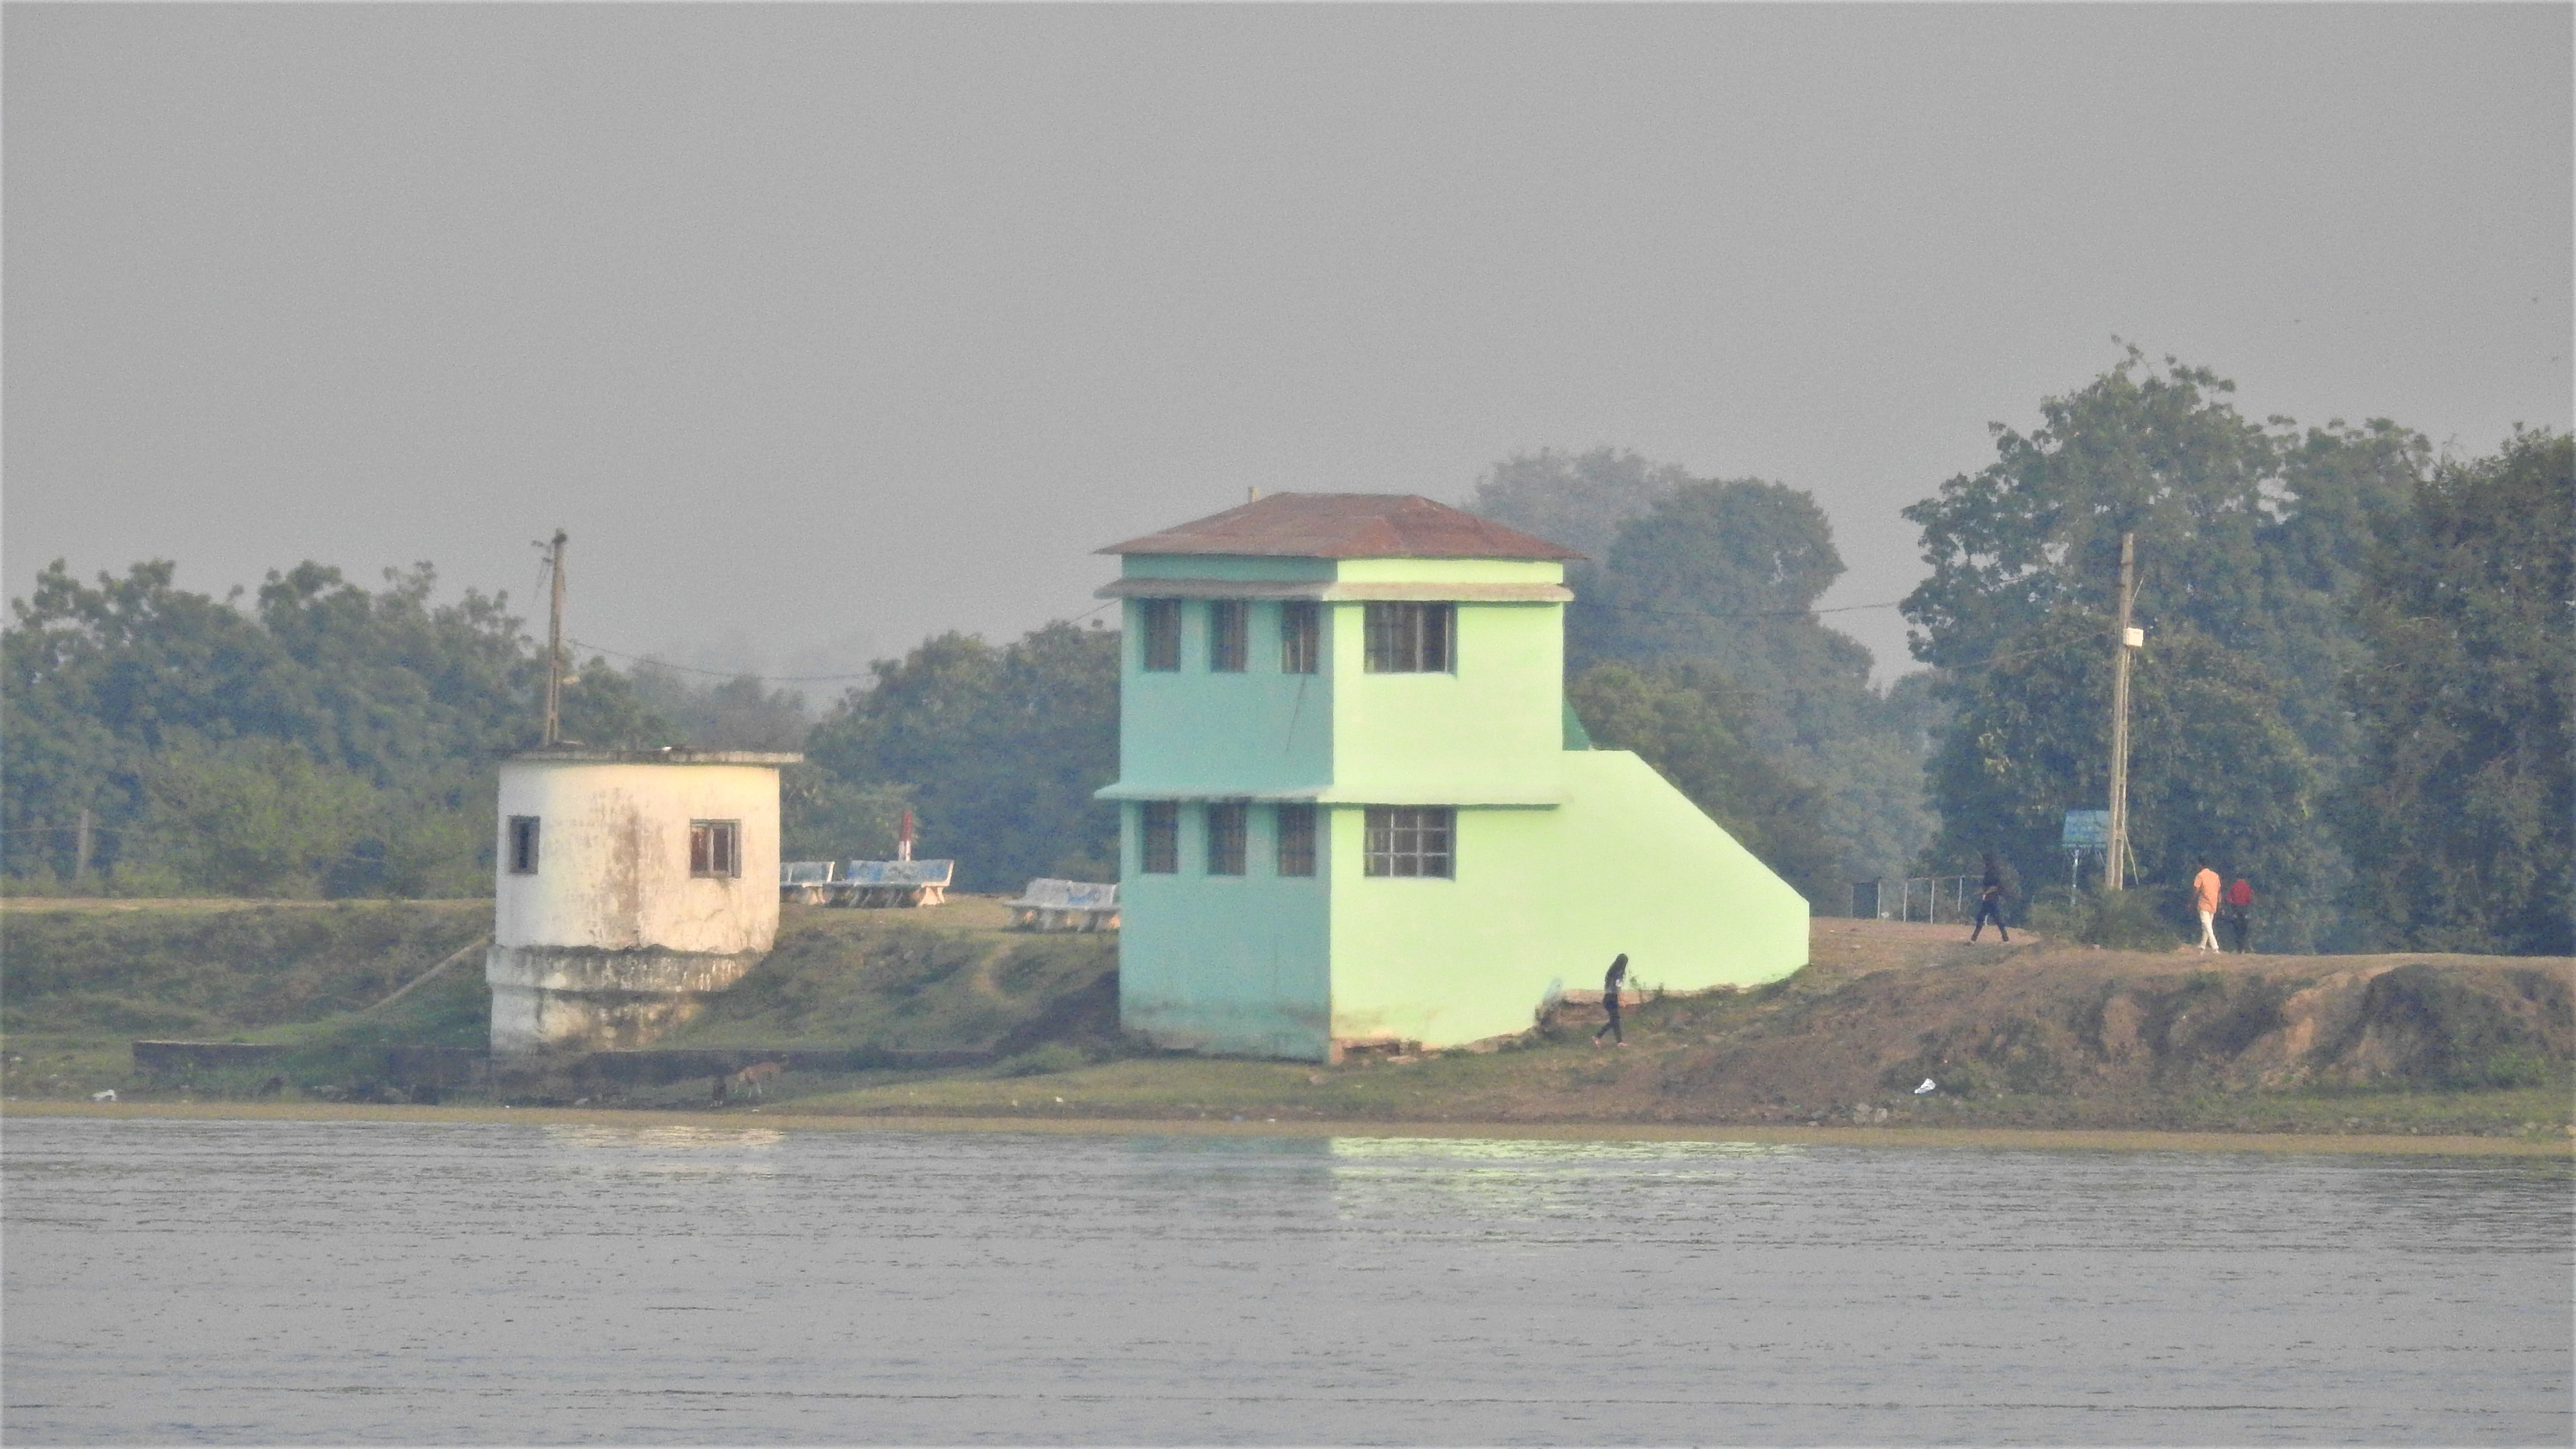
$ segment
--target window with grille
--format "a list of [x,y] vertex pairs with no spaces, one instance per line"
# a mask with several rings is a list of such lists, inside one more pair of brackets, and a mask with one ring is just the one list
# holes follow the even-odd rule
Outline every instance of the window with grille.
[[1313,601],[1289,601],[1282,604],[1280,618],[1281,640],[1280,670],[1288,674],[1314,674],[1320,672],[1320,608]]
[[1139,809],[1141,869],[1146,873],[1172,874],[1178,871],[1179,822],[1177,803],[1165,802],[1144,802]]
[[1248,807],[1241,803],[1211,803],[1206,808],[1206,874],[1243,876],[1246,872],[1246,842]]
[[1365,605],[1365,665],[1367,672],[1428,673],[1451,672],[1454,664],[1455,610],[1451,603],[1372,602]]
[[1244,672],[1248,650],[1248,604],[1239,600],[1217,600],[1209,605],[1209,668],[1214,672]]
[[511,816],[509,820],[509,871],[515,874],[534,874],[538,872],[540,818],[532,816]]
[[1312,876],[1316,874],[1316,843],[1317,809],[1312,804],[1281,804],[1276,809],[1276,873],[1281,876]]
[[1446,808],[1371,807],[1365,814],[1364,875],[1375,877],[1452,877],[1454,873],[1454,810]]
[[1137,600],[1137,619],[1140,637],[1142,668],[1147,671],[1174,672],[1180,668],[1181,638],[1181,600],[1164,598]]
[[694,877],[738,877],[741,873],[738,821],[697,820],[691,822],[689,829],[690,874]]

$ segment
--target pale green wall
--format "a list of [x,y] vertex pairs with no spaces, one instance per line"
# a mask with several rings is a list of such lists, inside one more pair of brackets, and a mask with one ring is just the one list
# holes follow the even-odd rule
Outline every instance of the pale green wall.
[[1332,577],[1346,582],[1410,582],[1433,583],[1472,582],[1562,583],[1564,566],[1557,562],[1521,560],[1434,559],[1338,559]]
[[1454,880],[1370,878],[1361,874],[1361,810],[1336,810],[1332,929],[1334,1037],[1394,1039],[1450,1046],[1525,1029],[1551,986],[1597,988],[1614,954],[1629,954],[1632,982],[1678,990],[1754,985],[1785,977],[1808,960],[1808,908],[1803,899],[1634,754],[1626,751],[1561,751],[1569,802],[1558,809],[1460,809]]
[[1120,1023],[1169,1047],[1220,1053],[1320,1061],[1328,1058],[1328,887],[1332,845],[1319,837],[1319,874],[1302,878],[1277,876],[1273,809],[1257,805],[1250,810],[1246,876],[1221,878],[1205,875],[1203,806],[1182,804],[1180,874],[1142,873],[1136,804],[1125,804],[1122,834],[1120,977]]
[[1552,803],[1563,797],[1555,760],[1562,752],[1562,607],[1554,604],[1458,604],[1455,672],[1438,674],[1365,673],[1364,604],[1332,604],[1335,754],[1330,800],[1386,804]]

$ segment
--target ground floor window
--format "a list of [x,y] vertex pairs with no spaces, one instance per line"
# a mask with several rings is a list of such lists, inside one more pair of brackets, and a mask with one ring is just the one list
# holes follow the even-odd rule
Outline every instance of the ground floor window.
[[1210,803],[1206,808],[1206,874],[1241,876],[1246,873],[1246,842],[1248,807],[1241,803]]
[[1317,869],[1316,838],[1317,810],[1312,804],[1280,804],[1276,810],[1276,871],[1279,876],[1314,876]]
[[738,877],[741,873],[738,821],[697,820],[691,822],[689,838],[690,872],[693,877]]
[[1143,802],[1139,808],[1141,870],[1146,873],[1169,874],[1177,873],[1179,831],[1177,802]]
[[1375,877],[1453,877],[1454,871],[1455,810],[1444,807],[1369,807],[1365,813],[1364,875]]

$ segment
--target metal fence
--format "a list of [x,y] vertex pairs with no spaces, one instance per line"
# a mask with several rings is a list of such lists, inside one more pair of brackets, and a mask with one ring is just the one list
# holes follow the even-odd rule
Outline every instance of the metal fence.
[[1898,882],[1899,890],[1892,899],[1885,890],[1886,881],[1853,882],[1853,914],[1855,918],[1886,919],[1917,922],[1966,924],[1974,914],[1972,882],[1979,878],[1971,875],[1906,878]]

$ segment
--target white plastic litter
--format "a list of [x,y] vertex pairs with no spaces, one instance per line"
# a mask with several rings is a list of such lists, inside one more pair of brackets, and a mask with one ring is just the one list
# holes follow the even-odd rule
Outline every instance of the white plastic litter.
[[113,1102],[117,1100],[117,1094],[113,1088],[91,1094],[91,1100],[95,1102]]
[[1927,1077],[1918,1087],[1912,1090],[1914,1095],[1922,1095],[1930,1093],[1936,1090],[1937,1084],[1935,1080]]

